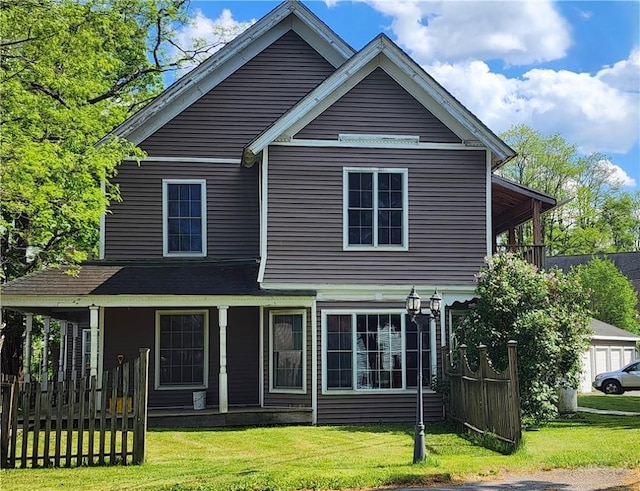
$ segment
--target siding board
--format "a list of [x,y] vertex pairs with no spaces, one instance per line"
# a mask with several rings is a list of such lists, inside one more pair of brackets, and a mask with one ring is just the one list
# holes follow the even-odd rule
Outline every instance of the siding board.
[[[405,284],[412,279],[447,284],[472,284],[486,254],[486,203],[485,194],[486,164],[485,151],[444,151],[380,148],[312,148],[271,146],[269,156],[269,177],[267,251],[265,282],[304,283],[364,283]],[[385,167],[409,169],[409,251],[343,251],[342,204],[343,171],[344,167]]]
[[242,148],[334,71],[334,67],[293,31],[289,31],[188,108],[139,145],[151,155],[162,156],[189,156],[241,158]]
[[122,163],[114,182],[119,185],[122,201],[112,204],[105,220],[105,259],[162,258],[162,179],[206,179],[207,197],[207,241],[208,257],[221,258],[256,257],[259,253],[258,168],[247,169],[235,164],[217,164],[197,162],[157,162],[146,160],[139,163],[128,161]]
[[416,100],[381,68],[377,68],[331,106],[294,136],[301,139],[313,139],[336,140],[339,133],[390,134],[419,135],[422,142],[460,143],[461,139],[437,118]]

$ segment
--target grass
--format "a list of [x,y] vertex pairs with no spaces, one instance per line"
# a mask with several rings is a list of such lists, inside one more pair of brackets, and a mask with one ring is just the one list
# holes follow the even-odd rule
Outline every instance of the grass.
[[473,445],[444,425],[427,425],[428,460],[424,464],[411,465],[413,428],[408,426],[292,427],[154,431],[148,433],[146,463],[141,466],[62,469],[4,470],[0,472],[0,487],[4,490],[27,490],[36,489],[95,490],[125,489],[178,491],[189,490],[235,491],[245,490],[345,489],[363,487],[419,485],[494,474],[504,471],[522,471],[563,467],[604,466],[640,468],[640,458],[636,445],[640,438],[640,416],[607,416],[582,413],[574,419],[558,420],[539,430],[526,432],[522,448],[509,457]]
[[578,406],[597,409],[636,412],[640,413],[640,396],[634,396],[606,395],[578,395]]

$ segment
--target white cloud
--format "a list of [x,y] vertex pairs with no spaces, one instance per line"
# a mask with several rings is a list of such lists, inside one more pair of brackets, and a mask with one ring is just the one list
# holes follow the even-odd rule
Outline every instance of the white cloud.
[[638,92],[624,90],[629,84],[629,68],[637,59],[637,51],[633,51],[629,58],[599,72],[594,76],[587,73],[577,73],[565,70],[535,69],[529,70],[519,78],[509,78],[501,74],[492,73],[484,61],[472,61],[454,64],[436,63],[424,68],[477,116],[496,132],[504,131],[515,124],[526,124],[547,134],[560,133],[568,141],[577,144],[583,152],[599,151],[604,152],[626,153],[637,141],[640,130],[640,96]]
[[615,186],[630,187],[636,187],[636,180],[627,174],[624,169],[608,160],[601,160],[597,163],[603,168],[603,172],[607,177],[607,182]]
[[[412,56],[420,63],[431,63],[435,60],[451,63],[475,59],[500,59],[511,65],[519,65],[552,60],[564,57],[571,41],[569,26],[550,1],[543,0],[532,2],[512,1],[506,2],[416,1],[363,0],[375,9],[392,18],[390,27],[396,36],[399,44],[410,51]],[[335,5],[336,0],[327,0],[329,5]]]
[[201,10],[197,9],[192,21],[186,26],[184,26],[176,33],[175,40],[176,44],[182,49],[187,50],[191,50],[205,46],[208,47],[207,52],[198,58],[199,63],[217,51],[234,38],[256,22],[255,18],[248,22],[236,21],[233,17],[230,9],[224,9],[217,19],[210,19],[203,14]]
[[608,67],[603,68],[597,73],[596,77],[605,83],[620,90],[631,92],[640,92],[640,48],[635,48],[631,53],[628,59],[620,61]]

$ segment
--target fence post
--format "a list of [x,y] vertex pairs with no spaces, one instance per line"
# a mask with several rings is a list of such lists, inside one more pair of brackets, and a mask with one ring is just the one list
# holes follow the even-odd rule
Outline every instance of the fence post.
[[482,408],[481,409],[481,417],[482,425],[481,429],[485,431],[489,430],[493,432],[493,428],[488,428],[488,402],[487,385],[486,381],[488,361],[487,358],[487,347],[482,344],[478,346],[479,356],[479,369],[481,401]]
[[148,392],[148,376],[149,354],[150,350],[147,348],[141,348],[139,352],[140,355],[135,364],[134,378],[134,406],[135,410],[134,419],[133,464],[140,464],[144,463],[146,438],[147,416]]
[[463,423],[467,420],[467,382],[465,378],[468,374],[467,345],[463,344],[459,347],[460,358],[459,362],[460,370],[459,368],[460,377],[461,403],[457,415]]
[[510,409],[511,415],[510,419],[512,422],[513,431],[512,438],[517,445],[521,438],[521,419],[519,399],[519,389],[517,363],[517,355],[516,351],[517,347],[517,341],[511,339],[507,344],[508,351],[509,388]]
[[6,469],[8,466],[9,436],[10,421],[12,420],[12,412],[16,409],[11,406],[14,399],[13,395],[15,388],[15,382],[3,381],[1,384],[0,394],[2,405],[1,425],[0,434],[0,467]]

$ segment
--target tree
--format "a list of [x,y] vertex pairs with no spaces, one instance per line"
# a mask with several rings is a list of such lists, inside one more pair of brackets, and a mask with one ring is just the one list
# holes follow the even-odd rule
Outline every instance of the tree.
[[[622,191],[621,183],[614,176],[614,169],[606,156],[596,153],[581,156],[576,145],[572,145],[559,135],[546,136],[525,125],[517,125],[501,135],[504,140],[515,149],[519,155],[498,171],[505,177],[554,197],[561,204],[558,208],[544,215],[541,222],[544,241],[550,254],[581,254],[599,252],[617,252],[638,250],[640,235],[640,196]],[[525,226],[516,231],[519,240],[524,244],[531,239],[531,233]],[[605,214],[607,206],[618,219],[612,223]]]
[[607,258],[593,257],[588,263],[573,267],[570,273],[581,286],[586,293],[593,316],[600,320],[640,335],[640,316],[636,308],[638,301],[638,294],[630,281],[616,266],[614,262]]
[[[210,47],[199,44],[194,49],[180,49],[173,41],[177,27],[188,21],[187,0],[1,0],[0,5],[0,173],[0,281],[10,280],[46,266],[76,263],[96,253],[100,220],[110,201],[118,199],[118,189],[109,183],[123,157],[142,157],[142,152],[129,142],[114,137],[98,146],[97,142],[135,111],[159,93],[166,73],[198,60]],[[7,361],[19,359],[22,327],[17,317],[5,314],[3,370],[15,374],[16,366],[6,366]]]
[[470,356],[477,355],[476,347],[481,344],[487,345],[487,351],[495,368],[504,369],[508,365],[507,342],[512,339],[518,342],[517,355],[520,397],[524,420],[537,425],[556,415],[557,389],[565,382],[576,388],[581,365],[581,355],[589,341],[589,316],[583,291],[577,281],[556,269],[548,272],[540,271],[525,261],[510,253],[493,255],[477,275],[478,306],[469,312],[456,329],[455,335],[459,342],[467,345]]

